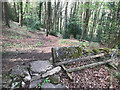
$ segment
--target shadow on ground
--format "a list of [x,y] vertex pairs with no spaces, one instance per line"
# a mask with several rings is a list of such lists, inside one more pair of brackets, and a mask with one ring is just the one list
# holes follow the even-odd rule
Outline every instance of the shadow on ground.
[[49,60],[51,56],[51,53],[45,53],[43,52],[39,53],[34,51],[32,52],[19,52],[21,53],[17,52],[13,52],[9,51],[10,52],[6,52],[2,53],[2,69],[3,73],[7,73],[11,67],[13,67],[15,65],[20,65],[20,63],[25,62],[26,63],[30,63],[31,61],[42,60]]
[[46,60],[50,59],[51,55],[51,53],[45,53],[43,52],[39,53],[35,51],[29,52],[18,52],[8,51],[10,52],[6,52],[2,53],[2,59],[8,60],[13,59],[17,59],[15,60],[20,59],[23,61],[27,59],[28,60]]

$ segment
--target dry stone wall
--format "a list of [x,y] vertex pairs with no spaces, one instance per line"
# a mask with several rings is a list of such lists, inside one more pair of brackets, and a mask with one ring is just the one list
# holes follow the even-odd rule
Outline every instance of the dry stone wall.
[[52,48],[52,51],[53,63],[56,63],[61,61],[65,61],[66,60],[80,58],[78,57],[82,56],[82,51],[81,47],[77,46],[73,46],[75,47],[62,47]]

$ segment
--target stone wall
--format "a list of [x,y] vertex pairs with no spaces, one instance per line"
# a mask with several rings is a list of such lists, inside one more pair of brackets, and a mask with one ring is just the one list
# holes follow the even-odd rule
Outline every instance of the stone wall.
[[82,54],[82,50],[81,47],[77,46],[73,46],[75,47],[60,47],[52,48],[52,53],[53,63],[56,63],[62,61],[73,59],[79,58]]

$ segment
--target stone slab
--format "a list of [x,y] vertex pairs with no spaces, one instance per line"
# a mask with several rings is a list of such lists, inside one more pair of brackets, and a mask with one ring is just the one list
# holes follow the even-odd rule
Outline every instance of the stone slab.
[[53,88],[51,89],[55,88],[55,85],[54,85],[50,83],[46,83],[40,87],[42,88],[40,89],[44,90],[48,90],[46,89],[50,88],[48,89]]
[[43,79],[44,78],[48,76],[52,75],[59,72],[61,69],[61,68],[62,67],[58,66],[54,68],[53,69],[46,72],[47,73],[42,74]]
[[34,72],[42,73],[45,72],[53,67],[53,65],[47,60],[45,61],[34,61],[30,63],[31,67],[31,70]]
[[29,88],[36,88],[38,84],[42,82],[42,80],[40,79],[38,80],[37,80],[30,82]]

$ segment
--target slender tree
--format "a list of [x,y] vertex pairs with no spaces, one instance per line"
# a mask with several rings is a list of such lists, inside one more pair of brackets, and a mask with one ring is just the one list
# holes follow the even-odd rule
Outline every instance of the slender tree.
[[57,16],[58,10],[60,3],[58,0],[57,4],[57,6],[55,1],[54,4],[55,5],[54,8],[54,31],[56,32],[57,20]]
[[3,4],[4,8],[4,12],[6,25],[10,28],[9,19],[9,13],[8,2],[3,2],[4,6]]
[[47,17],[46,19],[47,15],[47,11],[46,2],[44,2],[44,26],[46,30],[47,26]]
[[39,19],[41,23],[41,14],[42,6],[43,2],[40,2],[39,5]]
[[22,28],[22,24],[23,14],[23,9],[22,11],[23,7],[23,3],[22,0],[21,0],[20,4],[20,8],[19,19],[19,24]]
[[48,8],[47,13],[48,14],[47,19],[47,28],[46,35],[47,37],[50,31],[51,19],[51,2],[48,2],[47,4]]
[[90,2],[86,2],[85,5],[88,7],[84,9],[86,10],[85,14],[84,24],[83,28],[82,35],[81,39],[85,39],[87,34],[87,29],[89,20],[90,14],[90,10],[89,6]]
[[67,12],[68,8],[68,2],[66,2],[65,13],[65,29],[67,29],[67,14],[68,10]]

